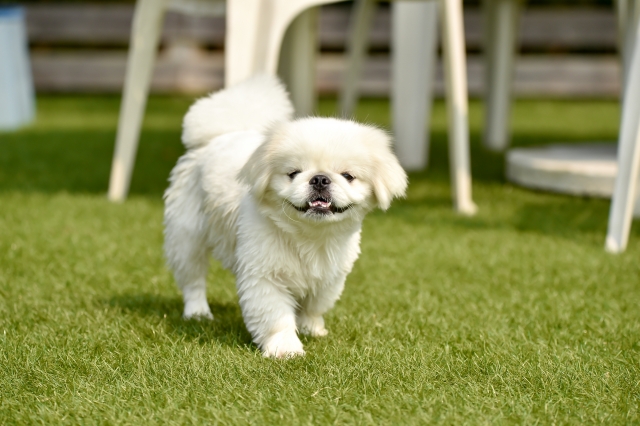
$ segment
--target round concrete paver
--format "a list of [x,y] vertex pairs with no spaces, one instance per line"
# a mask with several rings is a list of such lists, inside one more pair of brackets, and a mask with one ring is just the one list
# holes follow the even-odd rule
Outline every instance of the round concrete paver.
[[612,195],[617,168],[616,158],[618,146],[614,143],[590,143],[592,144],[560,145],[551,145],[543,147],[511,149],[507,155],[507,179],[514,183],[527,187],[571,194],[604,197],[608,197]]

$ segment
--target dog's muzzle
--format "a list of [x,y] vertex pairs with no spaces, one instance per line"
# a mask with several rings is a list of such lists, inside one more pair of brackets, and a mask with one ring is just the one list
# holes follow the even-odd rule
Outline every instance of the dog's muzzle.
[[306,214],[323,215],[329,215],[337,213],[342,213],[352,207],[351,204],[344,206],[336,206],[333,201],[329,189],[331,181],[327,176],[321,175],[316,175],[310,180],[309,184],[311,188],[309,197],[306,205],[302,206],[298,206],[290,202],[289,203],[297,210]]

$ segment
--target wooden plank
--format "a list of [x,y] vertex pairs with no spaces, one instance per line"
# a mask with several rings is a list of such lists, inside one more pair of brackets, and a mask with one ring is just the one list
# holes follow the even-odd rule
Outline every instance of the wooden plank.
[[[517,59],[514,80],[514,96],[519,97],[549,97],[562,98],[591,97],[617,97],[620,92],[620,65],[617,57],[600,55],[541,56],[537,55],[525,55]],[[390,62],[388,56],[378,55],[371,58],[366,64],[360,86],[361,93],[366,96],[388,96],[390,88]],[[318,68],[317,88],[321,92],[333,93],[339,89],[344,62],[342,55],[322,55]],[[476,54],[467,57],[468,77],[468,87],[470,96],[482,96],[484,88],[484,72],[482,58]],[[444,93],[444,83],[441,63],[438,64],[434,89],[436,95],[441,97]]]
[[[539,56],[525,55],[517,60],[514,88],[515,95],[519,97],[617,97],[620,89],[619,62],[615,56]],[[126,64],[126,54],[122,52],[83,51],[79,52],[53,52],[32,53],[32,64],[36,89],[41,92],[121,92]],[[152,90],[158,92],[203,93],[223,87],[223,55],[219,52],[206,52],[195,49],[188,45],[175,44],[161,54],[154,71]],[[387,97],[390,90],[390,63],[388,55],[375,55],[367,61],[360,85],[363,96]],[[343,54],[321,54],[317,64],[316,87],[320,93],[335,94],[340,89],[344,62]],[[480,56],[472,55],[468,57],[468,77],[470,96],[477,96],[482,93],[484,80],[482,62]],[[444,88],[441,66],[438,66],[435,87],[436,94],[442,97]]]
[[564,49],[568,48],[575,49],[615,49],[617,44],[617,28],[615,14],[613,8],[603,9],[565,8],[561,9],[525,9],[522,19],[520,31],[521,44],[526,48],[547,48]]
[[[93,46],[102,45],[126,45],[128,41],[133,9],[131,4],[44,4],[27,5],[27,23],[30,40],[35,44],[68,44]],[[616,27],[613,9],[576,7],[559,9],[525,9],[520,30],[521,43],[524,49],[579,50],[585,49],[614,50],[616,43]],[[217,48],[222,47],[224,38],[224,17],[196,17],[170,12],[166,18],[163,40],[191,39],[201,44]],[[349,5],[337,5],[322,6],[321,12],[319,40],[323,49],[340,50],[344,48],[348,27],[348,21],[351,10]],[[370,39],[371,48],[379,50],[389,50],[390,25],[389,8],[381,5],[377,11]],[[482,27],[481,10],[466,8],[465,13],[466,43],[471,50],[477,50],[482,44]]]
[[121,4],[112,5],[104,4],[59,4],[55,5],[45,4],[35,4],[26,6],[26,19],[28,36],[32,43],[66,43],[89,44],[123,44],[128,43],[133,11],[133,6]]
[[[66,44],[95,46],[100,45],[128,45],[133,13],[133,6],[129,4],[59,4],[53,5],[41,4],[27,6],[26,14],[28,35],[32,43],[39,44]],[[171,11],[166,16],[162,38],[164,42],[185,39],[191,39],[215,47],[222,47],[224,39],[225,22],[223,17],[203,17],[187,15]]]
[[[79,53],[49,52],[33,53],[31,59],[35,85],[38,92],[89,92],[120,93],[123,87],[127,55],[123,52],[88,51]],[[204,93],[222,87],[224,62],[222,53],[207,54],[177,46],[166,51],[159,57],[154,70],[151,87],[153,93]]]

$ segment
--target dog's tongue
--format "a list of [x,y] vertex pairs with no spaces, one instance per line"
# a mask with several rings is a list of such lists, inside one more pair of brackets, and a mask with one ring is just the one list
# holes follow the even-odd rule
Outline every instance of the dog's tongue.
[[317,201],[313,201],[309,202],[310,207],[314,208],[325,209],[329,209],[331,204],[330,202],[326,202],[321,200],[315,200]]

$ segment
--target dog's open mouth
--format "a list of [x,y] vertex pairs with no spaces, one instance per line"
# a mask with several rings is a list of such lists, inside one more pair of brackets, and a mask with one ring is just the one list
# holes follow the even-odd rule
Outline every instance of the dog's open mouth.
[[343,207],[339,207],[334,204],[331,199],[329,199],[322,197],[318,197],[309,201],[306,206],[298,206],[290,202],[289,203],[297,210],[304,213],[309,213],[325,215],[330,214],[338,213],[342,213],[347,210],[353,206],[350,204]]

